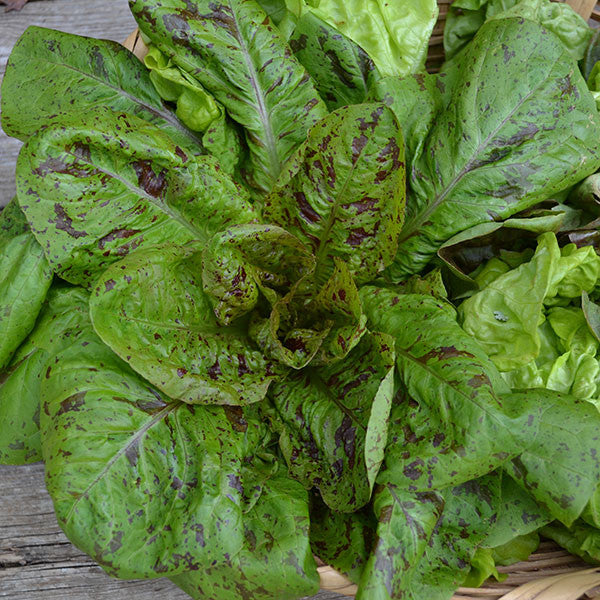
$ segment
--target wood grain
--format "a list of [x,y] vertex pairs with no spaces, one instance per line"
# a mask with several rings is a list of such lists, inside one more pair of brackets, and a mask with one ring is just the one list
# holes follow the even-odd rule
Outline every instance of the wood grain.
[[[44,487],[44,465],[38,464],[19,467],[0,466],[0,598],[14,600],[133,600],[190,600],[188,596],[166,579],[143,581],[124,581],[111,578],[92,560],[72,545],[61,531],[55,518],[51,500]],[[321,592],[312,600],[336,600],[344,597],[330,592]]]

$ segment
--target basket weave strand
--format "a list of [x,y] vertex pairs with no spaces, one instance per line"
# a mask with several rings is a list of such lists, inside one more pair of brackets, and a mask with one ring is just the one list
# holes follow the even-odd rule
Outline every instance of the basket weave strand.
[[[480,588],[460,588],[451,600],[571,600],[600,598],[600,567],[591,569],[580,559],[571,555],[552,542],[543,542],[537,552],[526,561],[507,567],[499,567],[497,571],[509,575],[504,582],[490,582]],[[451,0],[438,0],[439,17],[430,39],[426,70],[437,73],[444,59],[443,40],[444,28]],[[338,593],[348,597],[355,597],[358,588],[344,576],[331,567],[326,565],[318,567],[321,589]],[[568,0],[569,4],[587,20],[591,18],[600,22],[600,10],[595,1],[585,0]],[[148,50],[136,28],[123,44],[142,61]]]

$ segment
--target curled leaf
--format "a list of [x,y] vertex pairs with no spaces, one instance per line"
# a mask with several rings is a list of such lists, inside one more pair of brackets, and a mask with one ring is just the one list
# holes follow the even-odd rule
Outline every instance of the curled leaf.
[[192,246],[184,248],[170,244],[136,252],[107,269],[98,281],[90,301],[90,312],[95,329],[103,340],[139,373],[172,398],[191,403],[241,405],[257,402],[263,398],[271,382],[277,378],[278,368],[251,345],[243,324],[221,327],[215,319],[210,301],[201,284],[202,263],[200,248]]

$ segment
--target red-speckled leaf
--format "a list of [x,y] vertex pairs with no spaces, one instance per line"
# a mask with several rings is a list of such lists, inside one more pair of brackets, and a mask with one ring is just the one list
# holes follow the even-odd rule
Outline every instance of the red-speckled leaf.
[[314,365],[328,364],[343,359],[360,340],[366,330],[366,317],[363,312],[358,290],[346,265],[336,259],[335,270],[329,280],[320,290],[316,291],[311,280],[314,268],[314,258],[311,254],[310,270],[305,270],[303,276],[297,280],[286,295],[278,297],[274,289],[263,286],[262,290],[272,305],[269,315],[259,309],[253,316],[250,328],[251,337],[267,355],[284,364],[296,369],[301,369],[310,363]]
[[131,116],[103,111],[79,117],[68,125],[50,127],[29,139],[20,153],[17,166],[17,189],[19,202],[54,271],[70,282],[90,285],[106,267],[138,247],[170,242],[183,244],[195,240],[205,243],[217,232],[234,223],[250,222],[255,216],[245,194],[220,169],[214,158],[207,156],[194,157],[176,145],[156,126]]
[[335,510],[349,512],[359,509],[369,501],[373,485],[383,459],[387,436],[387,427],[393,392],[394,351],[392,338],[384,334],[368,333],[345,359],[327,367],[306,369],[273,386],[270,396],[277,412],[272,426],[280,430],[280,445],[292,475],[309,487],[314,486],[318,488],[326,504]]
[[390,334],[395,340],[397,370],[404,390],[397,396],[392,413],[386,459],[388,470],[394,472],[394,484],[412,491],[426,491],[459,484],[490,472],[520,452],[523,446],[518,431],[534,439],[539,423],[540,407],[520,407],[520,403],[503,401],[498,394],[509,391],[500,375],[476,341],[462,330],[456,320],[456,313],[452,306],[431,296],[411,294],[399,295],[393,290],[365,287],[361,292],[369,327]]
[[316,493],[311,496],[310,513],[311,524],[310,531],[310,541],[314,554],[321,560],[345,575],[352,581],[358,583],[374,542],[377,522],[373,514],[371,505],[352,513],[343,513],[331,510]]
[[327,108],[320,98],[307,72],[297,60],[276,28],[259,5],[253,0],[130,0],[131,9],[142,31],[175,63],[194,77],[224,105],[230,116],[244,127],[250,155],[246,168],[248,181],[260,190],[266,192],[270,191],[284,164],[300,143],[304,141],[309,128],[327,114]]
[[[90,331],[53,358],[51,371],[43,386],[42,435],[43,454],[46,462],[46,481],[60,523],[71,540],[112,574],[126,578],[171,576],[190,571],[221,570],[225,579],[233,576],[226,568],[236,569],[234,561],[241,551],[248,552],[249,528],[256,528],[256,538],[272,535],[272,544],[277,545],[280,532],[289,533],[283,544],[297,543],[297,554],[287,557],[289,564],[295,560],[305,567],[305,575],[308,590],[313,591],[316,576],[314,564],[306,552],[306,498],[299,486],[282,481],[281,469],[268,447],[271,435],[255,408],[196,406],[167,399],[138,376]],[[298,528],[290,533],[288,517],[298,517]],[[289,503],[277,495],[284,490],[291,496]],[[262,523],[258,524],[254,515],[262,512]],[[214,598],[228,600],[233,596],[219,595]],[[253,560],[266,560],[263,553]]]
[[202,139],[182,124],[171,110],[165,106],[150,79],[148,71],[139,59],[117,42],[90,38],[44,28],[32,26],[19,38],[10,55],[2,83],[2,98],[1,107],[2,127],[7,134],[25,140],[49,123],[58,123],[76,113],[88,113],[100,106],[133,115],[154,124],[188,152],[198,154],[202,152]]
[[376,541],[360,582],[356,600],[448,600],[464,580],[470,568],[470,561],[477,547],[485,538],[490,527],[496,520],[500,497],[500,478],[494,475],[440,491],[410,493],[389,483],[379,488],[374,500],[374,510],[378,520]]
[[397,281],[422,270],[442,244],[461,231],[485,222],[503,220],[570,187],[600,167],[600,122],[594,101],[576,63],[557,37],[533,21],[519,18],[493,20],[483,25],[460,59],[460,69],[455,69],[448,107],[436,116],[422,151],[411,167],[406,217],[396,258],[388,273],[391,279]]
[[280,370],[250,344],[244,323],[222,328],[216,321],[211,304],[201,285],[202,264],[200,247],[165,245],[135,252],[107,269],[98,281],[90,301],[90,311],[94,327],[102,340],[144,377],[171,397],[190,403],[241,405],[261,400]]
[[335,257],[345,261],[358,282],[368,281],[390,263],[396,252],[398,235],[403,221],[404,207],[404,145],[401,131],[393,112],[383,104],[360,104],[339,109],[324,119],[310,130],[307,140],[287,165],[273,192],[265,201],[263,212],[264,219],[280,225],[298,237],[312,249],[317,259],[315,278],[322,285],[333,272]]
[[8,367],[0,370],[0,464],[24,464],[41,460],[41,452],[39,428],[40,418],[40,392],[43,379],[49,372],[47,363],[49,358],[78,338],[86,327],[89,331],[88,299],[89,295],[84,289],[55,285],[50,290],[32,332],[18,349]]
[[315,82],[318,91],[331,111],[343,106],[365,102],[370,86],[381,76],[369,55],[356,43],[337,29],[308,10],[302,12],[295,24],[289,43],[295,55],[308,71]]
[[600,414],[595,406],[589,402],[545,389],[530,389],[503,396],[503,400],[524,406],[537,405],[541,410],[539,431],[535,437],[527,437],[517,430],[522,435],[521,446],[525,450],[506,467],[506,471],[543,506],[557,519],[569,527],[578,518],[600,483],[600,459],[597,450],[600,439]]
[[316,594],[320,585],[308,538],[309,524],[307,493],[299,483],[289,478],[282,467],[276,474],[263,484],[261,498],[244,515],[244,538],[241,550],[225,564],[218,564],[199,571],[189,571],[171,579],[195,600],[295,600],[301,596]]
[[366,322],[367,318],[363,311],[359,293],[348,266],[339,259],[334,259],[334,270],[330,278],[306,307],[307,318],[317,323],[325,321],[332,321],[330,330],[313,362],[314,365],[325,364],[343,359],[359,342],[366,331]]

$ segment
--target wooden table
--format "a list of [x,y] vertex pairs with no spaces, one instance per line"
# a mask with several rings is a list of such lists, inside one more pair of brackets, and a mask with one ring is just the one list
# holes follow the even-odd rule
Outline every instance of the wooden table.
[[[23,467],[0,466],[0,598],[18,600],[190,600],[188,596],[167,580],[136,581],[126,582],[110,578],[93,561],[69,543],[57,524],[50,499],[44,487],[42,464]],[[85,35],[123,41],[136,26],[127,6],[127,0],[46,0],[28,3],[21,12],[4,13],[0,7],[0,76],[4,73],[7,58],[12,47],[27,26],[37,25]],[[14,168],[21,143],[0,132],[0,206],[5,204],[15,195]],[[344,597],[328,592],[320,592],[313,600],[336,600]]]

